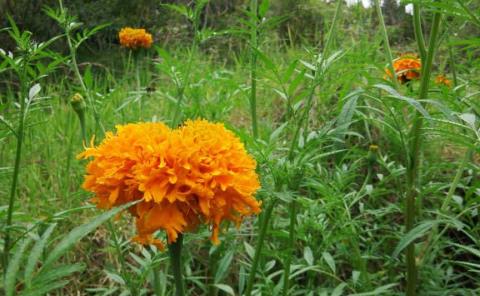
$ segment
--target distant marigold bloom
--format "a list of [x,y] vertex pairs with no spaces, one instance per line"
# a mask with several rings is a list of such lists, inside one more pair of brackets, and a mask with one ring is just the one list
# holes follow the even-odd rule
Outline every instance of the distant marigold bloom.
[[129,27],[125,27],[120,30],[119,34],[119,38],[120,44],[124,47],[131,48],[129,49],[147,48],[151,47],[152,41],[153,43],[152,35],[148,33],[145,29],[137,29]]
[[[393,66],[396,75],[399,82],[403,84],[415,79],[420,79],[421,64],[421,60],[414,54],[403,54],[398,58],[393,61]],[[389,77],[393,77],[389,69],[385,69],[386,75]]]
[[451,87],[452,85],[452,81],[447,78],[446,76],[442,75],[437,75],[435,79],[435,84],[439,85],[440,86],[444,86]]
[[222,125],[201,120],[187,122],[175,131],[160,123],[142,123],[117,126],[117,134],[108,133],[106,139],[97,147],[87,148],[79,157],[94,157],[87,167],[87,174],[83,187],[96,194],[92,200],[100,208],[110,208],[135,200],[143,200],[129,210],[136,219],[137,236],[133,240],[143,244],[153,244],[162,249],[163,243],[152,235],[158,230],[166,230],[169,243],[175,242],[179,233],[194,230],[199,223],[204,223],[212,226],[212,243],[219,244],[218,236],[221,222],[228,219],[238,226],[245,216],[259,213],[261,204],[253,196],[260,186],[256,172],[256,162],[246,151],[239,139]]

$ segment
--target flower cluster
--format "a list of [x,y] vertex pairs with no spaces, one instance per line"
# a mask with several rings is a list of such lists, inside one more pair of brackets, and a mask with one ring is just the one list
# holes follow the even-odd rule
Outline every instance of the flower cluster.
[[145,29],[137,29],[129,27],[125,27],[120,30],[119,34],[119,38],[120,44],[124,47],[131,48],[129,49],[147,48],[151,47],[152,41],[153,43],[152,35],[148,33]]
[[438,86],[442,86],[451,87],[452,85],[452,81],[447,78],[446,76],[442,75],[437,75],[435,79],[435,84],[440,85]]
[[97,147],[89,147],[78,157],[94,159],[87,164],[87,173],[83,187],[96,195],[92,200],[98,207],[107,209],[136,200],[142,200],[128,210],[136,219],[137,236],[133,240],[143,244],[153,244],[160,248],[164,248],[162,242],[153,236],[157,230],[166,230],[169,243],[175,242],[179,233],[194,230],[199,223],[204,223],[212,226],[212,243],[219,244],[218,236],[221,222],[227,220],[234,222],[238,226],[245,215],[259,214],[261,204],[253,196],[260,186],[256,172],[256,162],[246,151],[239,139],[222,124],[212,123],[204,120],[186,121],[183,126],[173,130],[161,123],[142,123],[117,126],[117,134],[107,133],[105,140]]
[[[420,78],[421,64],[421,60],[414,54],[403,54],[398,58],[393,61],[393,67],[396,75],[399,82],[403,84],[408,82],[412,80],[418,79]],[[389,69],[385,69],[386,73],[389,77],[393,77]]]

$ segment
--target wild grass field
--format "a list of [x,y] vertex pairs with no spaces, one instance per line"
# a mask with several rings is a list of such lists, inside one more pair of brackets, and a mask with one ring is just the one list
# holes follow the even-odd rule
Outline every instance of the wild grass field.
[[[395,1],[372,1],[370,9],[342,1],[251,0],[247,1],[139,1],[123,15],[83,23],[99,13],[94,1],[58,1],[25,13],[15,12],[15,2],[1,0],[0,59],[0,240],[2,276],[0,291],[1,295],[289,295],[326,296],[355,295],[480,295],[480,38],[480,5],[474,0],[439,0],[405,1],[393,11],[386,8]],[[148,7],[168,11],[174,26]],[[412,7],[412,14],[399,14],[407,3]],[[225,8],[230,13],[215,15],[215,7]]]

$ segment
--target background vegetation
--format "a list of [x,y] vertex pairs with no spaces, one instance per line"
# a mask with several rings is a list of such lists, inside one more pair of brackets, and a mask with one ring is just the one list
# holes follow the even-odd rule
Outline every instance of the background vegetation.
[[[231,225],[221,236],[222,245],[212,247],[206,227],[185,235],[183,269],[189,295],[244,295],[253,273],[253,295],[404,295],[406,287],[405,249],[413,244],[418,274],[417,295],[478,295],[480,291],[480,231],[478,213],[480,197],[479,159],[480,145],[480,12],[480,2],[452,0],[420,1],[421,23],[428,47],[434,13],[442,14],[427,96],[420,97],[421,81],[402,86],[383,76],[389,61],[379,16],[373,7],[338,5],[338,1],[284,0],[260,1],[259,18],[252,16],[249,0],[211,0],[202,7],[192,1],[122,1],[118,0],[66,1],[62,4],[71,18],[62,15],[57,1],[0,0],[0,29],[0,48],[0,212],[3,249],[10,261],[2,267],[6,295],[153,295],[174,295],[167,254],[131,243],[132,219],[126,214],[110,220],[120,211],[102,213],[88,202],[90,195],[81,189],[85,163],[74,157],[83,150],[81,127],[70,101],[76,92],[86,99],[86,135],[100,139],[117,124],[142,121],[170,121],[181,95],[181,120],[199,117],[222,122],[237,133],[257,160],[263,188],[256,196],[263,201],[263,215],[248,220],[238,229]],[[385,0],[383,10],[387,35],[395,57],[404,52],[418,52],[412,17],[394,2]],[[419,175],[416,181],[415,222],[413,230],[406,231],[404,219],[413,125],[418,118],[422,119]],[[154,35],[154,47],[134,53],[118,45],[117,33],[123,26],[144,27]],[[9,205],[19,141],[23,143],[13,208]],[[261,226],[265,225],[265,241],[256,272],[252,272]],[[251,103],[255,92],[259,136],[253,136]],[[436,74],[445,74],[452,82],[451,88],[433,83]],[[270,206],[272,213],[270,221],[265,218]],[[258,34],[257,43],[252,42],[252,33]],[[4,243],[8,231],[11,243]],[[12,223],[7,223],[11,207]]]

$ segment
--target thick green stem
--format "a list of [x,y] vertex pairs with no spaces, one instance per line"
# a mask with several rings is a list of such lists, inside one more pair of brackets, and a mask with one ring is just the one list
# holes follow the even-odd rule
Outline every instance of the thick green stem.
[[153,287],[155,295],[158,296],[162,295],[162,292],[160,278],[160,273],[158,269],[158,267],[154,267],[153,270]]
[[422,28],[421,19],[420,5],[418,4],[413,4],[413,15],[414,29],[415,37],[420,55],[422,61],[424,61],[426,57],[427,54],[425,45],[425,41]]
[[183,235],[180,233],[175,242],[168,245],[173,275],[175,283],[175,296],[184,296],[184,287],[182,270],[181,255],[183,240]]
[[252,15],[253,25],[252,23],[250,42],[251,49],[250,72],[251,87],[250,92],[250,107],[252,126],[252,130],[255,140],[258,136],[257,114],[256,105],[257,83],[257,66],[258,30],[257,26],[258,22],[258,0],[251,0],[250,5],[250,11]]
[[393,66],[393,57],[389,41],[388,35],[381,8],[379,0],[375,0],[375,5],[376,11],[381,27],[383,41],[384,49],[386,53],[388,61],[388,64],[389,70],[392,75],[390,76],[396,88],[398,87],[398,84],[396,75],[395,70]]
[[290,220],[289,233],[288,252],[285,263],[284,268],[284,275],[283,296],[289,296],[289,286],[290,282],[289,278],[290,274],[291,259],[293,255],[295,243],[295,233],[296,211],[296,201],[292,200],[290,204],[289,210]]
[[256,273],[261,255],[262,250],[265,237],[269,224],[270,219],[275,205],[276,204],[275,200],[271,200],[269,205],[265,211],[262,219],[261,220],[261,226],[255,251],[254,257],[252,263],[248,280],[245,293],[245,296],[250,296],[253,288],[253,284],[255,280]]
[[4,250],[4,256],[3,265],[5,271],[7,267],[9,259],[10,245],[10,229],[12,222],[14,203],[17,190],[18,179],[19,175],[21,162],[22,148],[24,137],[25,110],[26,106],[25,102],[27,93],[27,76],[26,71],[29,59],[25,58],[26,60],[23,66],[23,74],[21,74],[21,81],[20,104],[19,124],[18,129],[16,133],[16,137],[17,141],[14,168],[11,187],[9,199],[7,216],[5,229]]
[[[413,228],[415,220],[415,202],[418,191],[418,186],[419,165],[421,152],[422,134],[421,130],[423,125],[423,119],[420,114],[416,111],[412,128],[410,133],[411,145],[410,154],[408,158],[407,171],[407,190],[405,212],[405,225],[407,234]],[[429,42],[429,46],[425,61],[422,61],[422,75],[419,96],[420,101],[426,99],[428,94],[433,58],[434,58],[441,18],[441,12],[435,12]],[[407,279],[406,296],[412,296],[416,294],[417,271],[415,257],[415,243],[413,242],[406,247]]]

